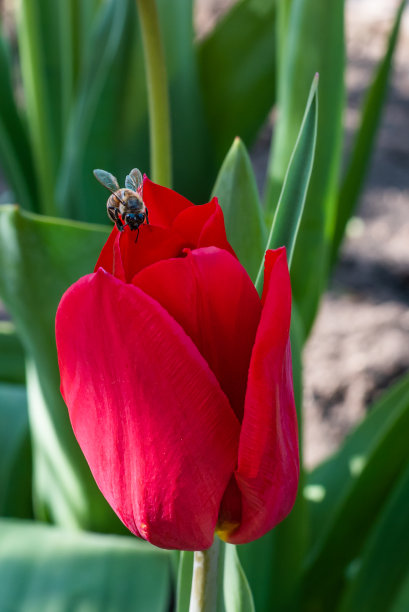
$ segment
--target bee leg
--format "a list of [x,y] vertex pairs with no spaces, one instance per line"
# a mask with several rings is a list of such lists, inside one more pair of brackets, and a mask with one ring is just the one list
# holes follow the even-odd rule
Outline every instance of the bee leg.
[[136,238],[135,240],[135,244],[138,240],[139,234],[140,229],[138,225]]
[[148,209],[145,206],[145,212],[147,225],[149,225]]
[[124,227],[124,225],[119,217],[119,213],[117,208],[113,207],[110,207],[106,210],[108,210],[108,214],[116,226],[119,231],[123,231]]

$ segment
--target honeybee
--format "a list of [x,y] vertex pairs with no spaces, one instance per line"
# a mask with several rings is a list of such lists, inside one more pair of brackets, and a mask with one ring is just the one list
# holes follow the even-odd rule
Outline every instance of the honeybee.
[[116,225],[119,231],[123,231],[126,226],[129,226],[131,230],[137,230],[136,240],[138,239],[140,226],[145,222],[149,224],[148,210],[143,201],[142,191],[143,183],[143,178],[141,172],[135,168],[126,176],[125,183],[125,188],[120,189],[117,179],[109,172],[99,169],[95,169],[93,173],[96,179],[113,194],[107,199],[107,212],[108,216]]

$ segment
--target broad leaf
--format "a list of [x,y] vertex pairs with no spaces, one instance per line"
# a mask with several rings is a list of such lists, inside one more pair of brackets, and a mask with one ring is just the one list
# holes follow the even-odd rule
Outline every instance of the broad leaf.
[[275,87],[275,0],[240,0],[219,22],[209,36],[198,45],[198,54],[202,93],[216,157],[217,166],[221,163],[234,137],[239,135],[248,146],[253,142],[274,103]]
[[34,456],[34,489],[37,515],[67,526],[78,526],[102,530],[121,529],[121,524],[99,492],[73,434],[68,417],[68,412],[59,392],[60,381],[55,347],[54,328],[55,313],[62,294],[79,277],[92,271],[100,250],[109,232],[101,227],[71,222],[64,222],[22,212],[10,205],[0,208],[0,266],[3,272],[0,278],[0,294],[13,318],[28,355],[28,388],[30,423]]
[[28,419],[26,390],[24,386],[0,383],[0,516],[9,516],[29,519],[32,515],[31,482],[32,473],[31,468],[31,450]]
[[375,143],[385,101],[394,53],[396,46],[402,15],[407,0],[402,0],[398,8],[395,22],[390,35],[386,52],[378,67],[372,84],[369,90],[363,107],[360,127],[357,132],[354,146],[338,197],[337,214],[332,243],[331,264],[334,265],[347,223],[354,211],[366,177]]
[[212,196],[217,196],[223,211],[228,239],[250,276],[254,279],[258,271],[260,263],[264,256],[264,249],[266,234],[256,182],[250,159],[245,146],[240,139],[236,138],[222,165],[212,192]]
[[[313,81],[307,102],[304,116],[289,164],[267,242],[266,249],[276,248],[280,246],[286,246],[288,263],[290,270],[297,236],[304,210],[304,206],[312,170],[315,151],[318,109],[317,91],[318,81],[318,75]],[[260,292],[262,287],[264,268],[265,263],[261,262],[256,282],[256,287]]]
[[90,612],[133,612],[137,610],[153,612],[168,612],[170,600],[170,564],[168,552],[157,549],[130,537],[94,535],[69,531],[30,522],[3,520],[0,524],[0,610],[19,610],[28,612],[68,612],[74,610]]
[[400,588],[404,583],[409,570],[409,473],[409,461],[406,467],[384,507],[356,564],[359,569],[350,582],[340,605],[340,612],[371,612],[375,610],[390,610]]
[[312,533],[311,537],[312,547],[306,566],[305,579],[305,600],[312,602],[321,601],[324,607],[334,601],[343,588],[346,567],[357,556],[386,498],[407,462],[407,432],[409,425],[409,376],[401,382],[381,399],[354,433],[348,438],[343,447],[334,457],[314,471],[309,478],[305,494],[311,501],[310,505]]

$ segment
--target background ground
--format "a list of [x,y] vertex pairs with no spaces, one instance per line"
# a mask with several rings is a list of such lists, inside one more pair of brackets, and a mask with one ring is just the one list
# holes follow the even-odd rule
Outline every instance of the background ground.
[[[350,225],[348,235],[332,284],[325,296],[311,337],[305,351],[305,388],[304,409],[305,461],[311,467],[330,454],[339,444],[346,434],[364,415],[371,403],[380,393],[409,368],[409,68],[409,16],[408,11],[404,18],[390,91],[371,170],[357,216]],[[347,149],[359,118],[359,109],[374,67],[384,51],[387,38],[399,0],[346,0],[346,8],[348,108],[345,119]],[[227,0],[198,0],[195,20],[199,35],[204,35],[232,2]],[[262,133],[252,155],[258,177],[264,176],[272,128]]]

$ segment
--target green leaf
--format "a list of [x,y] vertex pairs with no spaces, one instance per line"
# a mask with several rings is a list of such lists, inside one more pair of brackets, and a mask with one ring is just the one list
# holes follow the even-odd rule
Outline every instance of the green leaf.
[[407,432],[409,425],[409,376],[407,376],[377,402],[365,420],[347,440],[339,452],[327,462],[320,466],[310,475],[304,494],[310,502],[312,548],[306,564],[305,581],[305,600],[325,606],[332,605],[343,588],[347,566],[358,554],[386,498],[403,469],[407,460]]
[[189,609],[193,572],[193,559],[194,553],[190,551],[181,551],[180,555],[178,573],[177,582],[176,605],[176,612],[187,612]]
[[20,610],[26,612],[67,612],[75,610],[87,612],[129,612],[137,610],[153,612],[165,612],[169,609],[170,593],[169,552],[156,549],[134,538],[97,535],[67,531],[53,527],[22,521],[2,520],[0,526],[0,609],[5,610]]
[[0,383],[0,516],[11,516],[21,518],[30,518],[32,514],[31,485],[31,451],[28,420],[26,391],[24,386]]
[[298,304],[307,335],[311,327],[326,277],[329,253],[330,230],[333,226],[342,146],[343,112],[345,95],[344,80],[344,0],[292,0],[287,26],[286,46],[280,53],[282,60],[279,68],[277,101],[278,105],[278,114],[268,171],[268,181],[266,193],[266,205],[268,214],[272,216],[277,205],[289,162],[297,137],[304,113],[304,103],[314,74],[318,72],[320,77],[319,92],[319,111],[316,152],[305,208],[292,264],[292,284],[294,296]]
[[30,422],[34,457],[34,489],[37,515],[44,519],[50,519],[64,526],[77,526],[99,530],[125,530],[99,492],[73,434],[66,407],[59,392],[60,380],[55,346],[54,327],[56,309],[63,292],[80,277],[92,270],[109,232],[104,228],[80,223],[59,221],[23,212],[12,206],[3,206],[0,210],[0,266],[3,272],[0,278],[0,294],[14,320],[19,336],[22,340],[29,358],[27,373]]
[[217,196],[224,214],[227,236],[234,249],[250,276],[254,279],[257,273],[260,262],[264,254],[265,235],[266,233],[253,169],[245,146],[240,139],[236,138],[223,163],[212,191],[212,197]]
[[229,544],[224,544],[223,587],[223,595],[225,612],[254,612],[255,609],[252,594],[249,585],[238,556],[236,546]]
[[60,73],[58,35],[58,6],[62,3],[56,3],[52,0],[44,0],[40,3],[29,0],[22,0],[19,27],[19,45],[22,77],[28,122],[39,186],[41,211],[47,214],[54,214],[56,210],[54,196],[54,190],[58,164],[60,159],[62,138],[61,127],[61,109],[58,91]]
[[275,535],[274,529],[261,538],[248,544],[239,546],[237,551],[254,598],[254,605],[256,610],[272,610],[273,601],[275,594],[276,582],[273,572],[275,557]]
[[125,0],[119,3],[113,0],[104,2],[88,35],[75,103],[72,109],[57,186],[57,200],[61,215],[94,222],[107,222],[106,204],[107,195],[92,175],[93,168],[103,168],[115,174],[122,185],[126,174],[133,167],[147,168],[149,155],[146,95],[142,50],[137,28],[136,6],[134,0]]
[[406,577],[403,581],[396,598],[393,604],[390,608],[391,612],[406,612],[409,608],[409,572],[407,572]]
[[340,612],[371,612],[375,610],[390,610],[393,601],[399,593],[399,589],[405,580],[409,569],[409,548],[407,544],[409,540],[409,461],[392,493],[387,500],[381,514],[374,527],[357,563],[359,569],[350,582],[340,605]]
[[198,57],[203,98],[216,157],[216,167],[221,163],[234,137],[239,135],[248,146],[252,143],[274,103],[275,87],[275,0],[241,0],[220,20],[210,35],[198,44]]
[[17,336],[14,326],[11,322],[5,321],[0,321],[0,381],[12,383],[25,383],[25,371],[24,352],[20,341]]
[[337,256],[344,234],[347,223],[354,211],[360,195],[370,163],[372,154],[388,88],[388,84],[402,16],[406,0],[402,0],[398,8],[394,25],[390,35],[386,52],[379,65],[363,106],[361,123],[356,135],[353,151],[338,195],[337,214],[332,242],[331,265],[335,264]]
[[173,176],[174,188],[193,201],[200,202],[207,198],[214,176],[213,160],[212,160],[207,126],[204,113],[204,107],[201,93],[196,53],[194,42],[195,34],[193,24],[193,0],[157,0],[161,31],[165,51],[166,65],[169,88],[171,119]]
[[[317,96],[318,74],[313,80],[305,111],[304,116],[287,171],[267,242],[266,250],[285,245],[287,251],[288,267],[291,268],[293,253],[304,209],[304,205],[311,175],[314,159],[317,128],[318,104]],[[256,287],[261,293],[264,273],[264,263],[262,260],[256,281]]]
[[31,147],[26,128],[22,121],[14,98],[10,64],[10,55],[4,38],[0,34],[0,81],[2,85],[2,90],[0,98],[0,158],[2,169],[20,205],[29,210],[38,210],[39,206],[36,179]]

